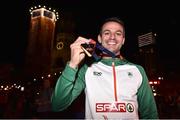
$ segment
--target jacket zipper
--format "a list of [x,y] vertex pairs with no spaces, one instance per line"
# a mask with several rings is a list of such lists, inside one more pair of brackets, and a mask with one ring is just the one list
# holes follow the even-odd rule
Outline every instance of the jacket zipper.
[[112,63],[113,75],[114,89],[114,93],[115,101],[117,102],[118,101],[117,98],[117,89],[116,80],[117,82],[116,77],[116,73],[114,60]]

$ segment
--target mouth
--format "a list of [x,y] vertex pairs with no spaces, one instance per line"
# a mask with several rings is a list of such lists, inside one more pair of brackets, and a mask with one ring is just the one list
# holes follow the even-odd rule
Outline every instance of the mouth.
[[117,44],[116,41],[112,40],[106,42],[108,43],[106,44],[111,45],[116,45]]
[[109,42],[108,45],[116,45],[116,43],[114,42]]

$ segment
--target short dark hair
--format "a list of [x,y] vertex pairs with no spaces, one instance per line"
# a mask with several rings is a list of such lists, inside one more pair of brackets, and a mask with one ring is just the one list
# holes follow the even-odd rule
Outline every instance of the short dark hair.
[[115,22],[119,24],[123,27],[123,33],[125,37],[125,26],[123,21],[117,17],[109,17],[111,18],[106,18],[101,24],[100,29],[100,33],[101,35],[103,25],[108,22]]

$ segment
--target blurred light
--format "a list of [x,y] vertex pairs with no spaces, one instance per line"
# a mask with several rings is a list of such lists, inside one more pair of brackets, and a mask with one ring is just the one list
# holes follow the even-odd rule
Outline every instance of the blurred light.
[[157,84],[159,82],[155,81],[154,80],[154,84]]
[[159,85],[160,83],[160,81],[158,80],[154,81],[153,79],[153,81],[149,81],[149,84],[152,85]]
[[149,84],[153,84],[152,80],[151,82],[150,80]]
[[48,77],[51,77],[50,73],[49,75],[48,73]]
[[24,87],[20,87],[22,88],[19,90],[24,91]]

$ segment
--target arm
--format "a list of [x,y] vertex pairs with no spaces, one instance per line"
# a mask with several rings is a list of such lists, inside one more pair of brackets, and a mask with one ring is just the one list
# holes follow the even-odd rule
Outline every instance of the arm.
[[66,66],[62,74],[59,78],[57,82],[51,99],[52,103],[52,110],[55,111],[61,111],[67,108],[73,101],[81,92],[84,88],[85,87],[84,76],[86,70],[84,70],[88,67],[85,67],[85,64],[83,68],[83,65],[79,71],[78,68],[80,64],[84,60],[85,56],[85,54],[83,50],[82,49],[81,44],[83,44],[90,40],[87,39],[82,37],[78,37],[70,46],[71,50],[71,58],[69,62]]
[[139,107],[140,119],[158,119],[158,114],[155,100],[153,94],[152,90],[149,84],[147,76],[143,68],[142,67],[138,67],[142,75],[142,83],[138,91],[138,101]]
[[53,111],[61,111],[67,108],[80,94],[85,87],[84,76],[86,67],[85,66],[83,67],[78,71],[78,69],[74,69],[72,68],[67,64],[62,74],[57,81],[55,88],[53,92],[51,100],[52,106]]

